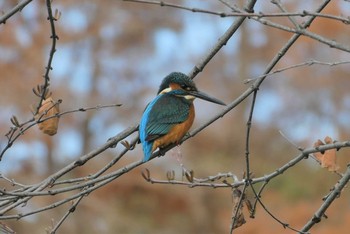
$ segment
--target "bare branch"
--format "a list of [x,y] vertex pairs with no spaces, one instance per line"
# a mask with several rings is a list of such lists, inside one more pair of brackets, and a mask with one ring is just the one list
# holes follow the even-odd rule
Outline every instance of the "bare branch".
[[[44,113],[35,120],[35,118],[30,119],[23,123],[19,123],[19,127],[14,128],[12,127],[6,135],[8,137],[8,141],[7,144],[1,152],[0,155],[0,160],[1,160],[7,150],[12,147],[16,140],[20,137],[27,131],[39,123],[46,121],[50,119],[55,118],[74,113],[80,112],[84,112],[94,110],[99,110],[104,108],[108,108],[117,107],[121,106],[123,104],[110,104],[108,105],[100,105],[93,107],[79,108],[74,110],[70,110],[59,113],[56,114],[52,116],[48,116],[44,118],[42,117],[46,114]],[[60,99],[57,103],[53,104],[53,106],[56,105],[62,101]]]
[[[334,20],[339,21],[345,24],[350,24],[350,17],[337,16],[329,14],[319,13],[307,11],[305,10],[301,12],[287,12],[287,11],[280,13],[273,13],[261,12],[257,13],[253,12],[244,12],[240,11],[228,12],[219,12],[206,9],[188,7],[178,4],[169,3],[164,1],[146,0],[122,0],[128,2],[141,3],[145,4],[158,5],[162,7],[167,7],[189,11],[195,13],[201,13],[213,15],[223,17],[247,17],[252,18],[250,17],[264,18],[287,17],[291,17],[295,16],[300,17],[315,16],[321,18],[325,18]],[[231,8],[232,5],[224,1],[218,0]]]
[[74,201],[72,205],[69,209],[61,219],[50,232],[52,234],[56,233],[56,232],[58,229],[62,224],[68,217],[71,214],[75,211],[78,205],[83,198],[85,196],[81,196],[75,201]]
[[[237,30],[244,21],[247,18],[244,16],[240,16],[242,17],[238,17],[225,33],[220,37],[218,42],[208,53],[192,70],[189,74],[189,77],[193,78],[200,72],[204,69],[204,68],[209,62],[219,51],[228,41]],[[256,0],[251,0],[247,2],[245,6],[246,11],[253,11],[253,8],[256,2]]]
[[314,60],[310,60],[305,62],[304,62],[282,68],[272,71],[265,75],[262,75],[251,79],[247,79],[243,82],[246,84],[249,83],[258,79],[266,76],[267,77],[275,74],[278,73],[292,69],[309,66],[316,65],[324,65],[329,66],[331,67],[340,65],[349,64],[350,62],[350,61],[329,62],[326,62]]
[[35,116],[38,113],[43,101],[46,99],[46,95],[48,92],[48,88],[50,84],[50,79],[49,74],[52,69],[53,69],[51,65],[52,65],[53,57],[56,51],[56,44],[58,39],[59,39],[56,33],[55,25],[56,17],[55,19],[52,12],[51,1],[52,0],[46,0],[47,11],[48,15],[48,19],[50,23],[51,35],[52,43],[46,68],[46,70],[44,76],[44,83],[45,84],[41,85],[41,91],[42,89],[40,100],[34,113]]
[[327,210],[334,200],[340,196],[342,190],[349,181],[350,179],[350,165],[348,165],[343,177],[340,180],[335,186],[334,190],[330,193],[324,201],[324,202],[321,206],[315,213],[312,218],[308,221],[302,229],[302,231],[306,232],[310,230],[315,224],[319,223],[324,215],[326,210]]
[[8,19],[18,12],[19,12],[26,6],[31,2],[34,0],[23,0],[16,5],[16,6],[6,13],[1,16],[0,19],[0,25],[3,24],[5,24]]

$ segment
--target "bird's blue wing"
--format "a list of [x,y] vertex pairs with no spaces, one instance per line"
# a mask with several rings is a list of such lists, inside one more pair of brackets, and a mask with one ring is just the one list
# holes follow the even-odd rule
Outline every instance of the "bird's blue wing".
[[139,131],[140,140],[143,146],[144,156],[145,154],[144,161],[148,161],[152,153],[152,148],[154,140],[168,133],[172,127],[176,124],[184,122],[188,118],[189,114],[190,103],[186,100],[184,100],[173,95],[166,93],[158,96],[150,103],[149,103],[144,112],[140,122]]
[[184,122],[188,118],[189,114],[190,105],[187,101],[182,98],[179,98],[173,95],[168,94],[160,95],[150,108],[148,115],[148,120],[146,126],[146,140],[154,140],[163,135],[167,134],[174,125]]

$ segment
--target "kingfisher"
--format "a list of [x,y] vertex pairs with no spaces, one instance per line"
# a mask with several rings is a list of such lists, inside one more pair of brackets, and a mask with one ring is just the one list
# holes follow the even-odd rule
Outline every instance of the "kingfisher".
[[143,162],[145,162],[149,160],[153,152],[158,148],[163,148],[173,143],[179,143],[193,124],[195,113],[193,102],[196,97],[207,101],[221,105],[226,105],[225,103],[198,90],[194,82],[186,75],[180,72],[172,72],[163,79],[156,96],[147,106],[141,118],[139,126],[139,134],[140,142],[142,143],[144,155]]

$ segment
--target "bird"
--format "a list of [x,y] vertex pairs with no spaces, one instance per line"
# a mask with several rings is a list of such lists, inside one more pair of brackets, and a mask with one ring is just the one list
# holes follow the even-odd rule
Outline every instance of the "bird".
[[194,82],[186,74],[179,72],[172,72],[163,79],[156,96],[146,107],[142,115],[139,126],[139,138],[143,148],[144,157],[143,158],[143,163],[149,160],[153,152],[158,148],[160,149],[174,143],[178,144],[188,131],[192,125],[195,117],[195,111],[193,103],[194,99],[198,98],[221,105],[226,105],[224,102],[198,90]]

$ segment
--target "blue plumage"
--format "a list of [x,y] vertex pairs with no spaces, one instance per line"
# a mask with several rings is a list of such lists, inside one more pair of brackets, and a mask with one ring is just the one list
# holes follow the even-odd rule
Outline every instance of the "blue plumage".
[[142,116],[141,121],[139,127],[139,137],[141,142],[143,146],[144,157],[143,160],[144,162],[149,160],[152,153],[153,141],[146,141],[147,135],[148,135],[146,129],[146,128],[148,121],[152,108],[157,101],[160,97],[161,96],[157,96],[151,103],[149,103],[144,112]]
[[144,157],[143,161],[147,161],[151,158],[153,144],[156,139],[167,134],[174,125],[183,122],[188,118],[191,102],[183,98],[179,98],[177,95],[184,94],[182,90],[172,90],[170,92],[158,95],[146,108],[141,119],[139,128],[139,132],[140,140],[143,145]]

